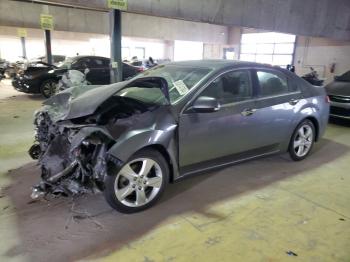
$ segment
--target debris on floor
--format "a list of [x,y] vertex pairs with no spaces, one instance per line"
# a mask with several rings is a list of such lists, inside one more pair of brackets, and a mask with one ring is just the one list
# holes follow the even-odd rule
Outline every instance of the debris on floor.
[[292,251],[287,251],[286,254],[290,256],[297,256],[299,255],[294,252]]
[[70,212],[75,215],[72,215],[68,218],[66,222],[65,227],[66,231],[68,229],[71,222],[72,221],[77,223],[81,220],[89,219],[98,229],[103,229],[104,227],[101,223],[96,220],[93,215],[92,215],[88,212],[86,210],[82,211],[77,210],[74,208],[75,204],[73,201],[71,208],[70,207]]

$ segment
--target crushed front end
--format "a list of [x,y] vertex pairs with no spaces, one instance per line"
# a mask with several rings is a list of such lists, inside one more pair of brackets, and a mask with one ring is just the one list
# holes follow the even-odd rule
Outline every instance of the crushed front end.
[[75,124],[70,121],[54,122],[51,119],[48,111],[39,111],[35,116],[34,124],[35,126],[35,142],[29,151],[29,153],[33,159],[37,159],[41,167],[41,181],[38,185],[34,186],[31,197],[35,199],[47,194],[70,196],[88,192],[92,193],[103,189],[104,176],[106,175],[106,154],[108,146],[112,141],[112,139],[100,132],[98,128],[87,125],[83,125]]
[[[121,147],[115,150],[115,146],[126,145],[126,141],[139,134],[148,133],[155,128],[156,119],[162,118],[160,112],[167,114],[167,110],[159,111],[159,115],[155,113],[160,106],[157,104],[144,102],[136,99],[127,97],[119,93],[126,84],[122,82],[111,85],[97,87],[83,86],[74,87],[63,91],[45,101],[41,109],[34,115],[35,137],[34,145],[30,148],[29,153],[33,159],[37,159],[41,169],[41,182],[33,187],[32,198],[36,198],[48,194],[72,196],[88,192],[92,193],[104,190],[104,184],[108,171],[115,171],[115,167],[119,168],[124,163],[116,157],[116,151],[120,155]],[[133,154],[132,148],[126,148],[127,153]],[[130,87],[129,92],[134,92],[135,87]],[[137,151],[137,144],[132,144]],[[124,161],[129,157],[124,155]],[[142,82],[137,84],[142,87]],[[115,151],[111,152],[113,146]]]

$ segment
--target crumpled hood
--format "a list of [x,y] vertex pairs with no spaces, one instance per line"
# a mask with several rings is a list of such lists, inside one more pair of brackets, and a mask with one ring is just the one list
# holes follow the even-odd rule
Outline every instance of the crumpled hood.
[[349,96],[350,96],[350,82],[334,81],[326,86],[325,88],[328,94],[331,95]]
[[43,110],[48,112],[52,120],[52,121],[56,122],[60,120],[66,120],[80,117],[89,115],[94,113],[98,107],[100,105],[106,100],[125,86],[129,82],[125,81],[109,85],[95,86],[97,85],[86,85],[73,87],[63,91],[43,102],[43,106],[44,104]]
[[100,86],[88,85],[81,85],[69,88],[43,102],[44,107],[42,109],[43,111],[47,111],[52,121],[56,122],[60,120],[67,120],[90,115],[94,113],[100,105],[113,95],[125,87],[133,86],[149,88],[155,86],[159,87],[170,104],[167,81],[161,77],[140,77],[138,78],[113,84]]

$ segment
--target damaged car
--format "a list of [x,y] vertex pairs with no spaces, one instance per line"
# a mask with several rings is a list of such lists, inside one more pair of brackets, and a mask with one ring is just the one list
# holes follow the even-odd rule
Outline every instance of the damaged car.
[[43,106],[35,115],[35,143],[28,152],[34,159],[38,159],[41,169],[41,182],[33,187],[32,198],[38,198],[47,194],[73,196],[88,193],[103,192],[106,200],[112,207],[121,212],[130,213],[141,211],[155,204],[170,182],[174,182],[191,174],[208,170],[247,160],[280,152],[288,152],[293,160],[302,160],[308,156],[314,143],[323,135],[328,120],[329,104],[324,88],[313,86],[289,71],[277,67],[245,62],[235,62],[223,60],[205,60],[199,61],[175,62],[157,66],[127,81],[104,86],[78,86],[67,89],[45,101]]

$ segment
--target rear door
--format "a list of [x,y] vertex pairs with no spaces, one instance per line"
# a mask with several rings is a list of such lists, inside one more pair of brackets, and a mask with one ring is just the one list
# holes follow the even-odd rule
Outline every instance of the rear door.
[[96,80],[98,83],[99,84],[110,84],[110,70],[109,66],[110,60],[106,58],[102,58],[95,58],[93,59],[95,66],[96,76]]
[[274,145],[278,146],[282,143],[286,142],[289,134],[292,130],[292,124],[295,117],[295,109],[301,104],[302,94],[298,89],[296,84],[283,73],[279,71],[271,69],[256,69],[254,73],[255,78],[258,85],[258,96],[256,100],[256,111],[255,113],[259,128],[259,133],[258,137],[260,146]]

